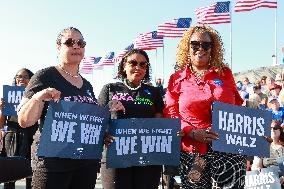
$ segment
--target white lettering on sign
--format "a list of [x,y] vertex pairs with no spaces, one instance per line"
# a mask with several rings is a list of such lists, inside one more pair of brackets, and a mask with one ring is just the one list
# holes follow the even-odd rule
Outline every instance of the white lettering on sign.
[[98,144],[99,140],[99,138],[102,126],[100,125],[95,125],[91,124],[81,123],[81,143],[86,144]]
[[[53,120],[52,125],[51,141],[55,141],[64,142],[66,137],[66,142],[69,142],[74,143],[73,136],[74,132],[75,134],[74,126],[75,126],[78,124],[75,122],[61,121]],[[66,136],[67,133],[67,138]]]
[[162,152],[171,153],[171,150],[172,136],[141,136],[142,148],[142,153],[157,152]]
[[137,144],[136,139],[137,141],[137,136],[132,136],[134,137],[115,137],[116,149],[117,155],[121,155],[132,154],[137,153],[137,150],[136,152],[135,147]]
[[23,95],[24,91],[8,91],[8,103],[20,103],[21,100]]
[[261,117],[252,117],[245,115],[236,114],[223,111],[219,110],[219,129],[222,130],[230,132],[241,133],[252,135],[264,136],[264,119]]

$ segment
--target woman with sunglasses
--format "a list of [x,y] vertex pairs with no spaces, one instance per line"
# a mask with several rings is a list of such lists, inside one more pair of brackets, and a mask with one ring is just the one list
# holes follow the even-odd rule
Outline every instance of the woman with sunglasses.
[[[107,84],[102,89],[98,99],[98,103],[105,106],[112,100],[120,99],[125,109],[125,112],[119,111],[111,117],[116,119],[137,118],[157,118],[162,117],[162,111],[164,106],[161,94],[157,88],[144,84],[150,81],[150,65],[148,56],[145,51],[138,49],[134,49],[127,52],[119,63],[117,78],[121,80],[121,82]],[[156,189],[158,188],[162,167],[155,165],[141,167],[139,166],[135,166],[126,168],[106,169],[106,165],[103,163],[101,168],[102,180],[104,189]],[[112,137],[110,136],[106,144],[113,141]],[[146,99],[143,101],[139,101],[139,99]],[[102,162],[105,162],[105,158],[103,158]]]
[[[224,63],[223,55],[224,51],[222,41],[217,31],[208,26],[195,26],[185,32],[178,46],[176,58],[176,65],[179,69],[170,78],[165,99],[166,105],[164,112],[165,117],[181,119],[182,136],[181,149],[180,174],[182,182],[182,188],[189,189],[195,189],[200,188],[207,189],[212,188],[212,185],[221,187],[232,188],[243,188],[246,170],[246,161],[245,157],[238,155],[212,151],[210,143],[214,140],[218,139],[218,133],[211,130],[211,119],[212,103],[215,101],[220,101],[241,106],[243,101],[239,94],[231,71]],[[230,170],[225,168],[230,166]]]
[[39,128],[34,137],[34,142],[32,148],[32,163],[33,173],[32,182],[33,188],[50,189],[70,189],[74,188],[91,189],[95,187],[97,172],[99,169],[99,160],[78,160],[62,158],[53,158],[37,157],[37,150],[44,121],[48,106],[50,100],[57,101],[59,100],[72,101],[80,103],[97,104],[94,95],[92,86],[88,81],[79,74],[79,65],[84,56],[86,42],[84,40],[83,36],[79,30],[73,27],[69,27],[61,31],[56,41],[56,45],[58,53],[59,65],[46,68],[39,71],[34,75],[26,89],[24,97],[21,103],[22,105],[18,113],[19,117],[19,122],[22,127],[28,127],[40,120]]
[[[3,99],[1,99],[0,104],[0,108],[1,112],[0,115],[0,128],[2,128],[6,125],[7,127],[3,133],[3,138],[5,146],[4,146],[7,156],[20,156],[31,160],[31,147],[33,140],[33,136],[38,127],[37,123],[30,127],[25,129],[21,128],[18,122],[18,116],[4,116],[2,113],[5,103]],[[13,80],[12,86],[21,86],[25,87],[28,85],[29,81],[33,74],[29,69],[21,68],[16,74]],[[15,182],[4,183],[4,189],[15,189]],[[31,188],[31,179],[26,177],[26,188],[29,189]]]

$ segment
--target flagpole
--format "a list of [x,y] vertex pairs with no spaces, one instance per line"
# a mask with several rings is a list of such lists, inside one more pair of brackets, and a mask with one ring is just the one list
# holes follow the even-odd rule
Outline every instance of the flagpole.
[[233,72],[232,56],[232,21],[233,21],[232,17],[232,13],[231,9],[232,11],[231,1],[229,4],[229,9],[231,18],[230,29],[230,67]]
[[275,8],[275,19],[274,17],[275,23],[275,32],[274,36],[275,35],[274,37],[275,39],[274,43],[275,47],[274,45],[275,50],[274,48],[275,53],[274,51],[275,57],[275,64],[278,65],[277,60],[278,59],[277,52],[277,14],[278,4],[277,0],[276,0],[277,6],[277,8]]
[[155,50],[155,70],[154,83],[156,83],[157,77],[157,47]]
[[162,81],[164,81],[164,44],[163,46],[163,53],[162,66]]

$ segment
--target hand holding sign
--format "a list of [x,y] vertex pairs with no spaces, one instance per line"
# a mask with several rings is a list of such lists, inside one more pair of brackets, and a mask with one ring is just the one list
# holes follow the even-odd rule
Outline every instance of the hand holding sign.
[[60,100],[60,98],[61,92],[54,88],[46,88],[41,91],[37,92],[33,97],[35,100],[42,101],[47,101],[54,100],[56,102]]
[[125,113],[125,109],[123,105],[120,101],[116,100],[111,100],[109,103],[109,107],[111,112],[122,111]]
[[213,142],[211,141],[218,139],[218,134],[215,132],[210,129],[212,128],[208,128],[206,129],[196,129],[192,130],[191,135],[190,133],[191,138],[192,138],[197,141],[207,143]]

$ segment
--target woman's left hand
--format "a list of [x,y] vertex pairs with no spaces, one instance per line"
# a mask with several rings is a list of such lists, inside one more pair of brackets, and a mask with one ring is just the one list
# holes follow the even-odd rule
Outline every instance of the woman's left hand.
[[110,111],[112,112],[123,111],[125,114],[125,109],[123,105],[120,101],[116,100],[111,100],[109,104]]
[[218,133],[215,132],[210,129],[212,128],[209,128],[205,129],[196,129],[193,131],[191,132],[194,132],[193,137],[194,135],[193,139],[200,142],[206,143],[210,143],[214,140],[217,140],[219,136]]
[[106,133],[104,137],[104,143],[106,147],[107,147],[115,140],[113,136],[108,133]]

